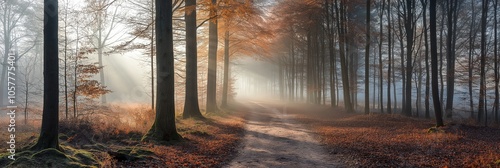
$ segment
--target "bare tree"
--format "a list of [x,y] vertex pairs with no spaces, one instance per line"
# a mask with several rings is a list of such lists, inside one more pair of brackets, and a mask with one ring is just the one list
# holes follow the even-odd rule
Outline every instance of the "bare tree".
[[438,0],[430,0],[430,5],[429,3],[430,9],[429,11],[430,15],[430,41],[431,55],[432,83],[432,93],[434,106],[434,110],[436,119],[436,125],[437,127],[444,126],[444,124],[442,118],[442,108],[441,103],[439,98],[438,77],[438,69],[437,62],[438,64],[437,53],[437,43],[436,22],[436,1]]
[[370,0],[366,0],[366,6],[367,4],[366,13],[366,36],[367,42],[366,40],[365,59],[365,110],[365,114],[369,114],[369,70],[369,60],[370,42],[371,44],[370,37],[370,17],[371,9],[370,11],[371,2]]

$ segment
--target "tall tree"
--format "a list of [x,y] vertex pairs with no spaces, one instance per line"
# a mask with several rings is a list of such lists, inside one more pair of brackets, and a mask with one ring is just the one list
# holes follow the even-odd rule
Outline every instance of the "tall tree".
[[428,1],[426,0],[421,0],[421,1],[423,8],[423,19],[424,33],[425,53],[425,68],[426,74],[425,93],[425,118],[430,118],[429,100],[430,98],[430,77],[429,64],[428,66],[429,60],[429,51],[427,23],[427,15]]
[[393,41],[392,37],[391,16],[391,3],[389,0],[388,5],[387,13],[388,21],[388,63],[389,61],[388,68],[388,76],[387,95],[387,109],[389,114],[393,113],[392,112],[391,101],[391,86],[390,88],[391,82],[391,69],[393,64],[392,61],[393,56],[392,49],[393,51],[392,44],[393,44],[392,41]]
[[151,140],[162,141],[177,140],[183,138],[177,133],[175,121],[175,113],[174,68],[173,40],[172,19],[172,0],[156,0],[156,20],[155,25],[156,35],[157,75],[157,101],[162,103],[156,103],[156,115],[155,120],[151,128],[143,138],[143,140]]
[[64,87],[65,107],[65,118],[68,119],[68,108],[69,110],[68,101],[68,78],[67,80],[68,74],[68,29],[68,16],[69,10],[68,12],[69,4],[69,0],[66,0],[64,6],[64,16],[63,21],[64,25],[63,29],[64,35],[64,50],[63,48],[64,56],[63,60],[64,64]]
[[486,31],[487,23],[488,3],[489,5],[488,0],[482,0],[482,6],[481,27],[481,46],[480,67],[480,91],[478,109],[478,122],[480,123],[482,120],[485,113],[485,108],[486,90],[485,77],[486,79],[485,64],[487,51],[486,48]]
[[[382,56],[383,36],[383,21],[382,23],[383,18],[383,14],[385,6],[385,0],[382,0],[382,4],[379,13],[379,20],[380,18],[379,27],[379,47],[378,45],[379,51],[379,103],[380,101],[379,105],[381,113],[384,113],[383,102],[383,67]],[[388,50],[390,54],[390,47],[389,48]],[[388,92],[390,98],[390,91],[389,93]],[[389,34],[388,34],[389,36],[391,35]],[[389,76],[390,78],[390,73]],[[390,81],[389,84],[390,86]],[[389,45],[390,46],[390,42]]]
[[476,35],[477,33],[475,28],[476,22],[475,5],[475,1],[471,1],[472,5],[471,15],[471,20],[469,34],[469,48],[468,67],[468,81],[469,101],[470,110],[471,114],[470,117],[473,118],[475,117],[473,112],[474,110],[473,91],[473,71],[474,67],[473,60],[473,55],[475,48],[475,43]]
[[371,11],[370,8],[371,4],[370,0],[366,0],[366,6],[367,4],[366,13],[366,36],[367,42],[366,40],[365,57],[365,110],[365,114],[369,114],[369,60],[370,42],[371,44],[370,37],[370,15]]
[[442,117],[442,108],[441,103],[439,98],[438,77],[438,69],[437,62],[438,64],[437,53],[437,48],[436,17],[436,1],[438,0],[430,0],[430,5],[429,3],[430,9],[429,8],[430,20],[430,40],[431,56],[432,86],[432,93],[433,99],[434,109],[436,120],[436,125],[437,127],[444,126],[443,120]]
[[495,116],[494,117],[494,121],[497,123],[499,123],[498,112],[499,114],[499,106],[500,102],[499,101],[500,97],[499,92],[499,78],[500,78],[499,74],[498,57],[498,29],[497,24],[498,24],[497,20],[497,16],[498,0],[495,0],[494,3],[494,71],[495,89],[495,93],[494,108],[494,112]]
[[[119,8],[121,7],[115,6],[115,3],[120,3],[120,1],[114,0],[88,0],[87,3],[88,12],[91,13],[93,25],[94,27],[88,33],[90,34],[89,38],[90,43],[97,51],[98,60],[99,66],[104,68],[99,72],[100,83],[104,86],[106,86],[104,62],[103,58],[107,48],[108,48],[115,42],[111,41],[122,36],[117,34],[116,30],[119,24],[120,18],[118,15]],[[101,96],[101,103],[107,103],[107,99],[105,94]]]
[[447,119],[452,117],[453,107],[454,90],[455,80],[455,62],[456,58],[455,53],[455,45],[456,33],[457,15],[458,5],[460,1],[456,0],[448,0],[447,3],[447,39],[446,37],[447,52],[446,56],[447,60],[446,73],[447,71],[446,77],[447,89],[446,94],[447,92],[447,96],[445,111]]
[[44,0],[44,54],[43,58],[44,62],[44,93],[43,106],[42,125],[40,135],[36,144],[31,148],[34,150],[41,150],[51,148],[60,149],[58,140],[59,114],[59,79],[58,36],[58,0]]
[[208,66],[207,93],[206,112],[217,112],[216,93],[216,85],[217,79],[216,77],[217,61],[218,35],[217,6],[217,0],[212,0],[212,3],[210,7],[210,18],[212,18],[209,24],[209,36],[208,59]]
[[198,99],[197,70],[197,37],[196,33],[197,29],[196,18],[196,0],[186,0],[185,3],[186,8],[185,9],[186,35],[186,75],[185,77],[186,81],[185,100],[183,116],[184,118],[195,117],[203,117],[199,109]]
[[413,20],[414,14],[414,8],[415,4],[414,0],[406,0],[405,22],[406,40],[406,72],[405,91],[405,95],[403,113],[407,116],[411,116],[412,112],[412,86],[413,64],[412,60],[414,36],[414,18]]
[[[226,27],[226,30],[224,36],[224,66],[223,85],[221,105],[222,109],[223,108],[227,107],[228,96],[229,82],[229,55],[230,55],[229,51],[230,47],[229,31]],[[284,83],[283,78],[280,78],[281,85],[280,89],[280,93],[282,93],[282,95],[284,95]],[[280,72],[281,76],[283,73],[281,70]],[[284,96],[282,96],[282,100],[284,100]]]
[[350,84],[348,70],[348,65],[346,57],[346,48],[347,46],[346,41],[347,27],[345,3],[347,3],[343,0],[341,0],[342,2],[335,1],[336,13],[337,22],[337,26],[339,42],[340,57],[341,73],[342,83],[343,87],[344,107],[346,108],[347,112],[354,112],[353,107],[351,101],[351,97]]

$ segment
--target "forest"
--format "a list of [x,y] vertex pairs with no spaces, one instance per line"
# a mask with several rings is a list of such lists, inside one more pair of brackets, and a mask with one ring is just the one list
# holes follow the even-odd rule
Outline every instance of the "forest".
[[0,167],[299,167],[500,167],[500,80],[498,32],[498,0],[42,0],[5,0],[0,3],[0,74],[0,140]]

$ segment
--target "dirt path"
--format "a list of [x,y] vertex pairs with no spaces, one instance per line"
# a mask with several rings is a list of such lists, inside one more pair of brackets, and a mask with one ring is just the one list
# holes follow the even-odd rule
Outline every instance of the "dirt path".
[[284,110],[275,108],[257,103],[252,103],[250,108],[251,112],[246,124],[246,131],[241,149],[237,157],[227,165],[225,167],[277,167],[344,167],[336,160],[327,154],[326,152],[310,131],[306,129],[300,124],[293,120],[290,116],[283,112]]

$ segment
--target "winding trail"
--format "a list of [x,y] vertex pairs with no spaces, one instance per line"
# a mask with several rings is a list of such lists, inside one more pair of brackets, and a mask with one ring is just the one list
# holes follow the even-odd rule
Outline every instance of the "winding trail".
[[224,167],[236,168],[247,167],[291,167],[312,168],[329,167],[344,167],[338,160],[327,154],[319,142],[314,138],[313,133],[308,130],[301,124],[293,120],[292,116],[286,114],[286,110],[259,103],[251,103],[249,109],[251,109],[245,127],[246,131],[242,145],[237,157]]

